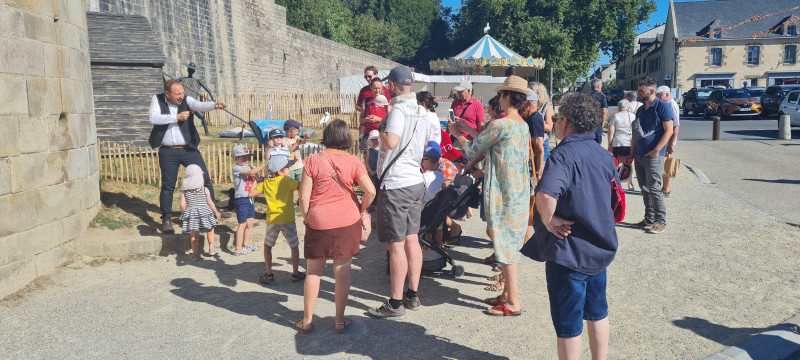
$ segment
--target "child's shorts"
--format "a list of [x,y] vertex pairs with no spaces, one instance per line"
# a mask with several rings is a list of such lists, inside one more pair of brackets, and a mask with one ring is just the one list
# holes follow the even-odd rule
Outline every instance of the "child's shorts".
[[598,321],[606,318],[608,314],[608,306],[606,298],[606,270],[594,275],[589,275],[578,272],[548,260],[546,264],[546,279],[550,305],[551,316],[557,337],[562,338],[569,338],[580,336],[582,332],[583,320]]
[[237,218],[239,224],[246,223],[248,218],[255,218],[255,209],[254,204],[249,197],[247,198],[236,198],[234,203],[235,203]]
[[275,246],[277,239],[280,233],[284,233],[283,234],[291,248],[295,248],[299,246],[299,243],[297,231],[295,223],[267,223],[264,245],[270,247],[270,248]]

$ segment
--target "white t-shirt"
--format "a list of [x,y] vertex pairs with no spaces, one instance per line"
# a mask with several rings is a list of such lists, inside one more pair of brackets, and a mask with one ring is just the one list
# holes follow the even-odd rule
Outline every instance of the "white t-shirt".
[[624,147],[631,146],[631,138],[632,130],[631,125],[635,118],[635,114],[629,112],[624,113],[616,113],[611,121],[610,126],[614,126],[614,137],[612,140],[612,147]]
[[[388,171],[381,185],[382,189],[399,189],[419,184],[424,181],[420,169],[429,122],[428,113],[425,108],[417,104],[416,93],[408,93],[393,98],[391,102],[393,107],[387,116],[385,132],[400,136],[400,141],[394,149],[390,149],[381,141],[377,168],[379,177],[383,176],[383,172]],[[408,143],[408,146],[389,170],[385,169],[397,155]]]
[[629,104],[629,109],[628,107],[629,112],[635,114],[639,107],[643,105],[641,102],[637,101],[631,101]]
[[428,112],[428,116],[430,120],[428,131],[426,138],[430,141],[434,141],[438,144],[442,143],[441,142],[441,124],[439,119],[435,112]]
[[436,195],[442,188],[445,182],[444,174],[438,171],[427,171],[422,174],[424,179],[425,187],[425,192],[423,197],[423,201],[427,202],[433,199]]
[[679,126],[679,122],[680,112],[679,106],[677,103],[674,99],[670,99],[669,103],[671,106],[675,118],[673,120],[673,127],[675,127]]

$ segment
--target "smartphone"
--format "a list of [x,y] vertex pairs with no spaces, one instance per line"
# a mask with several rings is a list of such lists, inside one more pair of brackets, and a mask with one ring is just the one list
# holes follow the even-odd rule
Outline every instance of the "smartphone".
[[448,114],[449,112],[449,118],[451,122],[455,121],[455,118],[453,109],[449,109]]

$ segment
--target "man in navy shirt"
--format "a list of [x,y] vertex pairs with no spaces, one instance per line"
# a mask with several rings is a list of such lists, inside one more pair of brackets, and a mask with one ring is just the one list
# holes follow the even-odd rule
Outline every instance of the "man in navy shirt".
[[581,352],[581,337],[583,320],[587,321],[591,351],[594,358],[606,358],[609,334],[608,307],[606,299],[606,268],[614,258],[618,245],[611,202],[611,180],[619,181],[612,155],[594,142],[594,133],[601,121],[599,105],[591,95],[575,93],[566,96],[561,100],[559,112],[563,117],[555,119],[554,130],[561,143],[552,151],[536,189],[536,208],[533,221],[535,232],[533,238],[524,245],[520,252],[532,259],[545,262],[546,277],[552,320],[558,338],[558,358],[578,358]]
[[538,100],[538,96],[532,89],[527,89],[527,95],[526,99],[528,103],[523,111],[524,120],[528,125],[531,138],[531,144],[534,156],[532,160],[533,168],[537,181],[541,176],[543,165],[544,143],[545,130],[544,129],[544,120],[542,116],[538,111],[539,107]]
[[607,98],[602,92],[602,81],[599,79],[593,79],[590,84],[593,90],[589,93],[600,103],[601,113],[600,117],[601,121],[598,127],[595,131],[595,137],[594,139],[597,143],[602,145],[603,135],[603,130],[605,122],[607,115],[607,109],[608,107]]
[[640,80],[637,93],[643,104],[636,112],[636,118],[632,124],[632,133],[631,150],[634,157],[634,168],[639,186],[640,186],[645,207],[645,218],[636,225],[647,229],[649,233],[657,234],[665,231],[666,221],[666,208],[662,191],[662,176],[664,164],[665,147],[673,133],[673,123],[674,115],[670,104],[655,97],[656,85],[655,79],[648,77]]

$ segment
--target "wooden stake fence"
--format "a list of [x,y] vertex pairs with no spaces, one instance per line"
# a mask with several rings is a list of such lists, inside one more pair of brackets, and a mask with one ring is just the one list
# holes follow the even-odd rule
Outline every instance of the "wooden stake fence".
[[[349,122],[352,128],[358,128],[358,115],[355,111],[356,94],[220,94],[216,96],[216,100],[228,104],[228,110],[242,117],[247,114],[247,120],[265,120],[272,102],[272,120],[282,120],[293,119],[302,123],[304,127],[316,129],[322,128],[320,121],[327,111],[330,115],[330,120],[339,119]],[[210,126],[225,126],[240,127],[242,124],[227,113],[220,111],[208,112],[207,121]]]
[[[117,143],[107,141],[98,143],[99,165],[101,179],[124,182],[134,184],[143,184],[161,186],[161,174],[158,157],[158,149],[144,148],[126,143]],[[200,150],[206,165],[207,170],[214,185],[227,184],[232,184],[232,168],[234,160],[231,153],[233,147],[225,144],[214,143],[206,146],[201,145]],[[250,143],[245,142],[246,147],[253,150],[254,155],[250,165],[261,164],[264,160],[264,150],[254,142]],[[309,144],[300,151],[303,158],[324,150],[323,145]],[[356,144],[348,152],[363,158]],[[178,178],[182,179],[185,168],[181,167]]]

